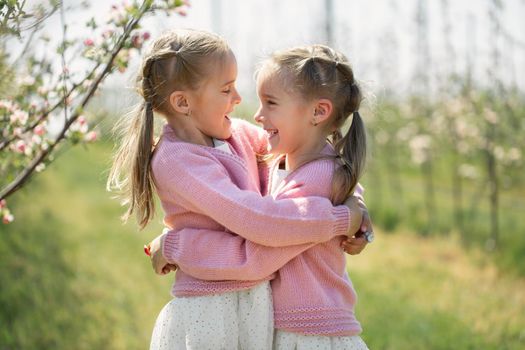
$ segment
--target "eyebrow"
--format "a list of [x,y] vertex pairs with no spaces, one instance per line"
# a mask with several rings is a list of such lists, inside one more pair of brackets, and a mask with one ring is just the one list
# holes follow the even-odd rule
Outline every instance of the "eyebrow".
[[234,80],[231,80],[227,82],[222,85],[223,87],[227,85],[229,85],[235,82],[236,80],[237,79],[232,79]]
[[265,98],[270,99],[277,100],[279,99],[275,96],[270,94],[264,93],[261,95]]

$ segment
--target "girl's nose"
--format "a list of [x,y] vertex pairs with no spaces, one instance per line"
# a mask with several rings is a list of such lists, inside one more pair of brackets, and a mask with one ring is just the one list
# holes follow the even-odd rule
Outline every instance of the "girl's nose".
[[243,100],[242,99],[240,95],[237,90],[238,89],[235,89],[234,94],[234,104],[241,104],[239,103]]
[[255,113],[254,118],[257,123],[263,123],[264,118],[261,113],[261,110],[260,109]]

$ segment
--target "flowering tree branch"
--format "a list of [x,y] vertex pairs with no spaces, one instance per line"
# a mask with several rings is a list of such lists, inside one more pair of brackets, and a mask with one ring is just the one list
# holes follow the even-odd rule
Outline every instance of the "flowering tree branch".
[[[5,223],[12,221],[13,217],[6,205],[5,199],[24,186],[34,173],[44,169],[46,161],[51,160],[53,153],[64,140],[70,140],[74,143],[81,141],[94,141],[97,137],[95,131],[89,131],[83,112],[107,76],[117,69],[121,72],[126,70],[130,54],[133,50],[140,51],[144,42],[149,39],[149,32],[139,33],[140,22],[146,15],[160,10],[168,14],[173,11],[184,16],[185,11],[184,7],[190,4],[186,1],[160,1],[147,0],[139,2],[135,1],[131,4],[125,3],[121,6],[115,5],[111,6],[109,23],[113,25],[102,32],[102,38],[98,40],[89,38],[83,41],[83,53],[80,58],[92,61],[94,65],[76,84],[69,81],[75,74],[70,74],[66,61],[65,51],[73,45],[73,41],[66,40],[66,28],[63,8],[61,14],[63,30],[63,39],[57,51],[61,57],[61,73],[58,79],[53,79],[51,64],[44,59],[30,58],[28,81],[23,82],[11,100],[0,100],[0,125],[3,129],[0,133],[0,173],[5,183],[0,182],[0,213]],[[59,108],[63,108],[64,120],[56,136],[51,137],[47,131],[47,122]],[[93,32],[99,25],[93,18],[86,24]],[[41,102],[29,101],[33,97]],[[4,18],[2,23],[10,23]]]

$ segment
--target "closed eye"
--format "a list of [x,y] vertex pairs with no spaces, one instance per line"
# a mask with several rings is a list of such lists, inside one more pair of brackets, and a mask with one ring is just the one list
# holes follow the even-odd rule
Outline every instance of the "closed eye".
[[225,94],[229,94],[232,93],[232,90],[235,89],[235,85],[234,83],[230,83],[225,85],[224,85],[221,91],[221,92]]

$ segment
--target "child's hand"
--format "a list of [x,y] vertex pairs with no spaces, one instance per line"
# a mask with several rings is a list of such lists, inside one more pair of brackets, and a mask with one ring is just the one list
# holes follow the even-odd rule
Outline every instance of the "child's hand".
[[[363,234],[367,232],[372,234],[373,236],[373,229],[371,219],[369,215],[368,210],[364,201],[362,197],[360,197],[359,200],[359,205],[363,211],[361,227],[360,228],[360,232],[364,233]],[[373,239],[373,237],[368,239],[369,244]]]
[[[356,255],[362,252],[362,251],[366,246],[367,244],[372,242],[374,238],[373,235],[373,229],[371,220],[365,203],[364,202],[362,197],[357,197],[358,204],[362,211],[362,220],[360,224],[359,228],[356,233],[351,236],[349,236],[346,240],[342,241],[341,246],[346,253],[352,255]],[[351,203],[352,197],[350,197],[345,204],[349,203],[352,207],[349,206],[350,210],[355,210],[353,200]],[[356,217],[354,215],[350,217]]]
[[166,233],[163,234],[154,239],[147,247],[149,252],[150,257],[152,266],[155,272],[160,275],[164,275],[172,271],[177,270],[177,265],[169,263],[164,257],[162,253],[162,248]]
[[368,242],[366,240],[363,233],[360,235],[356,234],[356,236],[347,238],[343,241],[341,242],[341,246],[342,248],[345,252],[346,253],[350,255],[356,255],[361,253],[362,251],[366,246]]
[[363,210],[360,203],[359,199],[355,196],[351,196],[346,200],[344,204],[350,209],[350,225],[347,236],[353,237],[355,233],[359,231],[363,220]]
[[174,264],[169,264],[169,263],[163,267],[161,273],[163,275],[167,274],[172,271],[176,271],[178,268],[178,266]]

